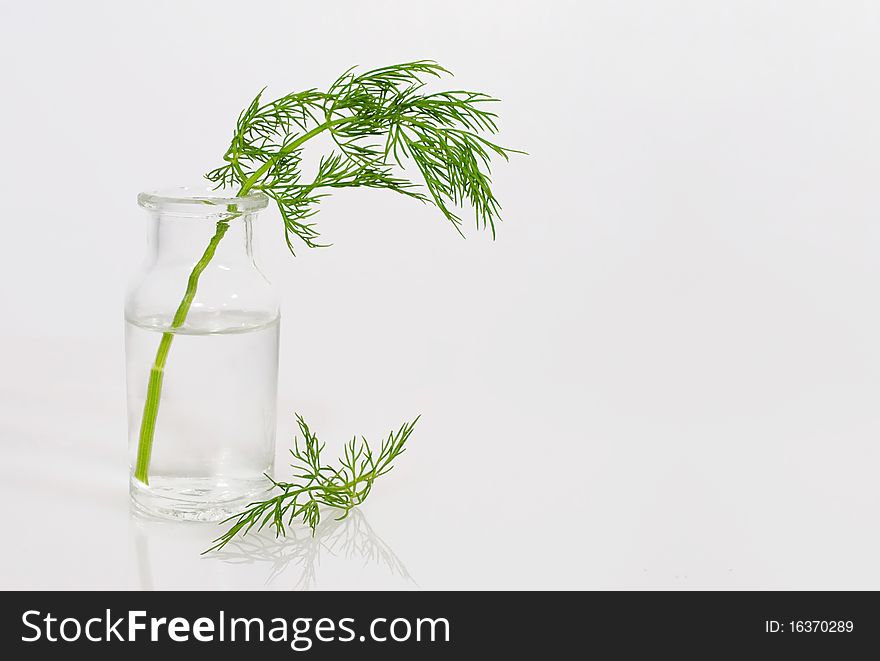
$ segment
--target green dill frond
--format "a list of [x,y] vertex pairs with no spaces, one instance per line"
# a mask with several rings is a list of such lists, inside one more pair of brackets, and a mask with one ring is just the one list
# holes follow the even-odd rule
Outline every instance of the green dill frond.
[[204,553],[221,549],[238,535],[244,535],[255,529],[259,531],[269,526],[274,529],[276,537],[285,535],[287,527],[297,520],[311,528],[313,535],[321,519],[321,508],[332,508],[339,512],[339,519],[343,519],[356,507],[363,503],[371,491],[375,480],[393,469],[392,462],[405,451],[405,446],[419,418],[404,424],[396,431],[391,431],[376,453],[365,438],[354,438],[346,444],[336,466],[322,464],[322,455],[325,445],[319,441],[301,415],[295,414],[302,439],[295,438],[292,454],[293,482],[280,482],[266,475],[277,494],[269,499],[252,503],[243,511],[221,522],[232,524]]
[[[473,208],[478,228],[489,228],[494,238],[501,207],[491,189],[490,168],[492,157],[507,158],[518,151],[499,146],[485,136],[497,133],[497,115],[488,108],[498,100],[483,93],[459,90],[425,93],[426,81],[452,74],[434,61],[423,60],[379,68],[360,73],[353,68],[345,72],[324,92],[313,89],[292,93],[265,103],[262,90],[239,116],[223,165],[205,175],[219,187],[239,187],[242,194],[259,189],[276,202],[284,224],[288,246],[293,252],[293,237],[310,247],[321,247],[316,226],[310,219],[317,211],[317,205],[332,189],[358,187],[387,189],[436,206],[461,234],[462,220],[456,211],[467,204]],[[312,180],[304,182],[301,167],[303,144],[325,130],[331,137],[336,149],[323,157]],[[405,176],[408,167],[420,172],[418,182]]]

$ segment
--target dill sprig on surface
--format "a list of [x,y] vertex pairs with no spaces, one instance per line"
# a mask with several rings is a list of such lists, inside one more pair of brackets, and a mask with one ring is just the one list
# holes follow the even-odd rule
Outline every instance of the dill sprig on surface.
[[[310,218],[317,212],[317,204],[334,188],[363,187],[388,189],[436,206],[461,234],[462,221],[455,209],[467,203],[473,207],[478,227],[489,227],[494,237],[500,206],[491,189],[490,164],[493,155],[505,159],[517,151],[496,145],[483,135],[497,133],[496,114],[486,107],[498,100],[483,93],[456,90],[425,94],[425,79],[437,78],[450,73],[436,62],[425,60],[388,66],[356,74],[355,68],[344,72],[325,92],[310,88],[264,103],[262,90],[239,117],[223,165],[205,175],[220,187],[240,187],[240,195],[257,189],[275,200],[283,220],[288,244],[292,251],[294,236],[310,247],[319,247],[319,233]],[[333,138],[334,150],[322,157],[314,177],[304,182],[301,166],[304,143],[325,131]],[[402,177],[408,165],[414,165],[421,175],[421,183]]]
[[419,418],[404,424],[395,432],[391,431],[375,454],[366,438],[354,438],[346,444],[337,466],[323,464],[321,453],[325,447],[311,430],[301,415],[295,414],[303,440],[301,447],[298,437],[291,452],[294,461],[291,465],[295,473],[293,482],[279,482],[267,475],[274,489],[281,492],[268,499],[249,504],[245,510],[221,522],[233,524],[205,553],[221,549],[239,534],[243,535],[255,528],[259,531],[268,526],[274,528],[276,537],[284,535],[287,527],[298,519],[314,533],[321,519],[321,507],[327,507],[342,511],[338,519],[344,519],[352,509],[362,504],[371,491],[375,480],[393,469],[392,462],[405,451],[405,446]]

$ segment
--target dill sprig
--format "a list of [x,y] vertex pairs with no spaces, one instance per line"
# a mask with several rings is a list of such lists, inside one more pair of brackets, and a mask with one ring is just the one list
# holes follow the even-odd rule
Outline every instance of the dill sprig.
[[[491,189],[490,166],[493,155],[507,160],[514,150],[498,146],[483,135],[498,133],[497,115],[486,107],[498,100],[483,93],[459,90],[425,93],[425,80],[452,74],[434,61],[424,60],[379,68],[361,73],[349,68],[324,91],[312,89],[292,93],[264,103],[262,90],[239,116],[223,165],[205,175],[220,187],[240,187],[240,195],[258,189],[276,202],[284,224],[288,247],[293,251],[292,237],[297,237],[308,247],[319,247],[319,233],[310,218],[317,212],[317,205],[332,189],[355,187],[384,188],[436,206],[461,234],[462,219],[455,210],[467,203],[473,207],[478,227],[490,228],[493,236],[501,207]],[[301,166],[304,143],[325,131],[331,136],[335,148],[321,158],[314,177],[304,181]],[[422,184],[403,177],[407,165],[412,163],[421,174]]]
[[301,415],[296,414],[297,423],[303,439],[302,447],[297,437],[291,452],[294,461],[291,465],[295,473],[293,482],[280,482],[267,475],[273,489],[281,491],[273,497],[249,504],[245,510],[221,522],[233,524],[226,532],[215,540],[213,545],[203,553],[221,549],[239,534],[244,535],[256,527],[257,532],[268,526],[274,528],[276,537],[285,535],[286,528],[298,519],[312,530],[313,536],[321,518],[321,507],[335,508],[341,512],[337,520],[345,519],[352,509],[362,504],[371,491],[375,480],[393,469],[392,462],[405,451],[405,446],[419,418],[402,425],[396,432],[392,431],[382,443],[378,452],[374,452],[366,438],[354,438],[345,445],[337,466],[324,465],[321,454],[325,447],[311,430]]
[[[490,228],[493,238],[501,207],[491,189],[490,168],[492,158],[523,152],[499,146],[484,136],[498,133],[497,115],[488,108],[498,100],[484,93],[459,90],[426,93],[425,82],[451,73],[434,61],[422,60],[377,68],[359,74],[353,67],[341,75],[324,91],[311,89],[290,93],[272,101],[263,101],[265,87],[240,114],[221,166],[204,175],[219,187],[237,187],[240,196],[259,190],[275,201],[283,221],[287,245],[293,253],[295,237],[309,247],[320,247],[320,234],[311,220],[321,200],[334,189],[360,187],[387,189],[436,206],[463,236],[459,207],[469,204],[473,208],[478,228]],[[195,297],[200,278],[237,212],[232,204],[229,217],[218,221],[214,236],[190,274],[185,293],[168,332],[164,333],[151,370],[141,423],[134,478],[147,485],[165,366],[174,337],[173,331],[184,324]],[[306,179],[301,168],[304,144],[325,131],[332,139],[333,149],[321,157],[314,176]],[[408,166],[414,166],[421,174],[420,183],[404,177]]]

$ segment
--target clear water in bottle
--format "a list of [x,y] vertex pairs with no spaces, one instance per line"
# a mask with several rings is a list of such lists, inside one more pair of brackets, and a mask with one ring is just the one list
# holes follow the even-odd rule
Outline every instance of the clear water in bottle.
[[[147,512],[165,517],[193,520],[219,520],[237,512],[267,490],[269,484],[263,473],[272,473],[275,434],[279,320],[251,313],[230,311],[202,313],[194,308],[181,328],[175,330],[165,367],[151,456],[148,486],[131,477],[131,495],[136,504]],[[171,327],[169,318],[126,320],[126,344],[130,461],[135,464],[149,376],[162,335]]]

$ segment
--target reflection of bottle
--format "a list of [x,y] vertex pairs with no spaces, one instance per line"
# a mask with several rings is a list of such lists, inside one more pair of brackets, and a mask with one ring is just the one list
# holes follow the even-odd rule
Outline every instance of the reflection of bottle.
[[131,537],[137,564],[138,588],[145,590],[215,589],[241,590],[246,589],[259,589],[265,583],[265,572],[261,566],[234,566],[215,560],[208,562],[200,554],[222,530],[219,526],[162,520],[146,516],[132,508],[130,519]]
[[155,590],[149,556],[149,541],[141,526],[136,523],[133,525],[134,531],[134,540],[140,589],[146,591],[151,591]]

